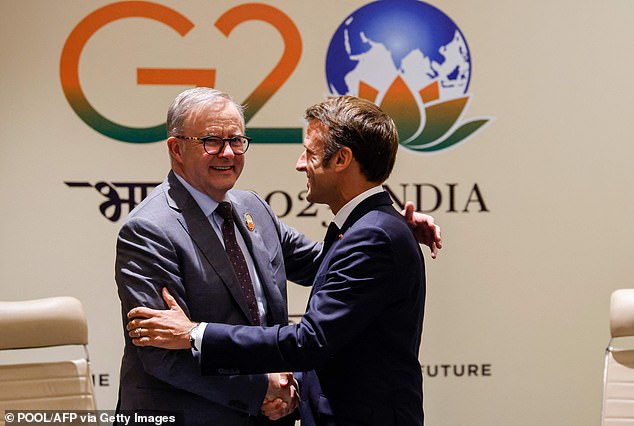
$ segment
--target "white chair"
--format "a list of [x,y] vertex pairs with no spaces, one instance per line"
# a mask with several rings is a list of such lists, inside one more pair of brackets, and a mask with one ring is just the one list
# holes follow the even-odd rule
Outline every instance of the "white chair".
[[[22,301],[0,301],[0,355],[19,351],[21,356],[23,350],[35,351],[41,359],[43,351],[51,351],[54,346],[80,345],[84,348],[83,355],[76,359],[66,359],[71,357],[66,355],[60,360],[48,360],[41,362],[1,364],[0,369],[0,412],[7,410],[95,410],[96,408],[89,368],[88,343],[88,330],[84,311],[80,301],[71,297],[53,297],[41,299]],[[0,419],[0,424],[4,424],[4,419]]]
[[610,324],[611,338],[605,353],[604,380],[602,415],[602,426],[615,426],[634,425],[634,344],[632,344],[634,333],[634,289],[621,289],[612,293],[610,308]]

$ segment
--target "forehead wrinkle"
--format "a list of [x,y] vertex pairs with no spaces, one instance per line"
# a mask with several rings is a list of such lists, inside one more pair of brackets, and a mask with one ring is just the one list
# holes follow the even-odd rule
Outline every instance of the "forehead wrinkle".
[[219,99],[214,102],[198,104],[190,109],[184,123],[187,128],[191,131],[203,132],[210,135],[222,134],[226,129],[229,134],[243,133],[243,128],[239,113],[227,100]]

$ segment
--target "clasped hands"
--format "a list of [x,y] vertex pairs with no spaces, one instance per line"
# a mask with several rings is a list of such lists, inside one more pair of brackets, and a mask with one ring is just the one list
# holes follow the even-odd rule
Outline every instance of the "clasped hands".
[[272,420],[277,420],[293,412],[299,404],[299,387],[297,382],[292,373],[268,373],[269,383],[267,392],[261,408],[262,414]]
[[[189,330],[198,323],[190,320],[166,288],[162,288],[162,296],[168,306],[168,310],[156,310],[145,307],[136,307],[129,311],[127,316],[130,320],[127,325],[128,334],[132,339],[132,343],[137,346],[152,346],[167,349],[187,349],[191,347],[189,340]],[[268,377],[269,385],[261,407],[261,412],[272,420],[276,420],[289,414],[297,408],[299,401],[298,383],[291,373],[269,373]]]

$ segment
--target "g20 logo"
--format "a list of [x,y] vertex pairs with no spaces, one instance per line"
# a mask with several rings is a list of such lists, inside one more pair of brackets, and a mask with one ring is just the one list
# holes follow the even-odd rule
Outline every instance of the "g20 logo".
[[[380,105],[397,123],[402,147],[418,152],[435,152],[454,146],[472,136],[490,122],[490,117],[461,121],[471,96],[467,91],[472,69],[470,53],[464,35],[451,19],[437,8],[417,0],[389,0],[370,3],[360,8],[347,17],[332,36],[326,59],[326,77],[330,93],[337,95],[349,94],[366,98]],[[121,1],[100,8],[86,16],[70,33],[63,48],[60,61],[60,75],[63,91],[72,109],[86,124],[105,136],[124,142],[145,143],[164,140],[166,136],[165,123],[143,128],[125,126],[108,119],[93,107],[82,90],[79,77],[79,61],[84,47],[98,30],[118,20],[130,18],[143,18],[161,23],[184,37],[194,28],[194,23],[180,13],[168,7],[147,1]],[[232,8],[220,16],[213,25],[227,38],[234,29],[248,21],[261,21],[273,27],[280,35],[284,44],[284,50],[276,65],[242,103],[249,106],[245,113],[246,124],[283,85],[297,67],[302,53],[302,40],[297,26],[287,15],[273,6],[256,3],[246,3]],[[186,85],[215,87],[216,69],[160,68],[138,67],[136,79],[138,85]],[[259,142],[297,143],[302,141],[302,128],[248,128],[247,133]]]
[[336,31],[329,46],[326,62],[326,76],[331,94],[339,95],[353,95],[365,98],[376,103],[393,118],[398,128],[401,145],[410,150],[418,152],[432,152],[445,149],[465,140],[482,128],[490,119],[486,118],[460,122],[470,98],[467,92],[471,75],[471,57],[465,38],[454,22],[440,10],[426,3],[415,0],[375,1],[362,7],[347,17]]
[[[162,123],[151,127],[139,128],[128,127],[114,122],[101,114],[92,106],[82,90],[79,77],[79,59],[86,44],[99,29],[117,20],[129,18],[144,18],[159,22],[171,28],[183,37],[195,26],[187,17],[172,9],[155,3],[143,1],[124,1],[105,6],[89,14],[75,27],[68,37],[62,51],[60,62],[60,75],[63,92],[73,110],[86,124],[105,136],[124,142],[139,143],[157,142],[166,138],[166,125]],[[249,121],[285,82],[294,71],[299,61],[302,50],[302,43],[299,31],[293,21],[281,11],[271,6],[254,3],[238,5],[224,13],[215,23],[215,27],[228,38],[235,28],[248,21],[261,21],[275,28],[284,41],[284,50],[277,64],[243,102],[250,106],[245,113],[245,122]],[[215,82],[215,69],[196,69],[148,68],[138,67],[137,72],[137,85],[185,85],[214,87]],[[302,128],[249,128],[248,133],[260,142],[302,142]]]

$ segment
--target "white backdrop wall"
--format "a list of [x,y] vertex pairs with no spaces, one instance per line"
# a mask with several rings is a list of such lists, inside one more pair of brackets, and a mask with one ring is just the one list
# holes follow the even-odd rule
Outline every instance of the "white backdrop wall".
[[[421,360],[424,369],[426,418],[429,425],[593,425],[599,422],[603,351],[608,339],[608,297],[614,289],[634,286],[631,269],[634,235],[632,112],[634,101],[634,2],[628,0],[588,1],[436,1],[429,3],[455,22],[469,48],[469,100],[456,125],[480,118],[488,121],[470,137],[449,148],[425,154],[401,146],[395,171],[387,184],[399,202],[407,198],[434,215],[443,230],[444,248],[435,262],[427,256],[428,294]],[[327,50],[340,24],[371,1],[264,1],[255,3],[215,0],[138,2],[5,0],[0,3],[2,157],[0,172],[1,298],[7,301],[69,294],[82,300],[89,316],[90,344],[99,409],[114,409],[123,340],[113,270],[115,239],[132,197],[140,201],[143,188],[162,181],[169,167],[164,138],[152,143],[126,143],[83,119],[72,86],[74,72],[88,101],[104,118],[127,128],[146,128],[163,124],[168,103],[183,89],[207,81],[243,102],[279,62],[287,77],[260,108],[257,101],[266,90],[259,88],[249,102],[255,112],[247,127],[295,129],[302,129],[302,110],[330,93],[326,74]],[[277,214],[315,239],[322,237],[330,212],[323,206],[308,207],[301,197],[306,178],[293,170],[300,143],[259,143],[251,147],[239,187],[252,189],[269,198]],[[290,286],[290,312],[302,314],[307,292]],[[137,76],[137,68],[157,68],[162,85]],[[164,69],[199,69],[188,82]],[[233,15],[235,28],[223,34],[218,22],[227,24]],[[125,129],[118,136],[144,133]],[[379,81],[366,70],[366,82]],[[413,7],[389,1],[391,7]]]

